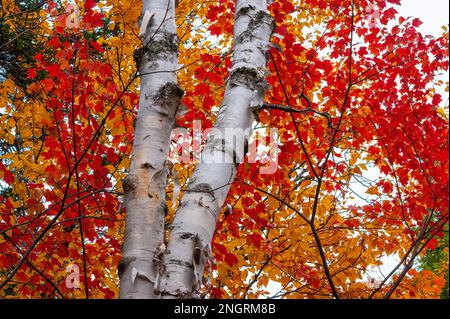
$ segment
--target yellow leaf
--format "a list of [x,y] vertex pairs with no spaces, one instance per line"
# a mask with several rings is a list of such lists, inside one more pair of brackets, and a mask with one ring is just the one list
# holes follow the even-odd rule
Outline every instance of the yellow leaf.
[[351,153],[351,157],[349,162],[350,166],[351,166],[355,165],[359,157],[359,154],[355,153]]
[[327,212],[328,211],[333,207],[333,197],[331,196],[325,196],[322,201],[322,204]]
[[354,247],[348,254],[347,256],[349,260],[353,260],[353,261],[357,259],[359,256],[361,252],[359,247]]
[[379,196],[380,194],[377,186],[372,186],[374,187],[370,187],[366,192],[368,194],[373,195],[377,195]]

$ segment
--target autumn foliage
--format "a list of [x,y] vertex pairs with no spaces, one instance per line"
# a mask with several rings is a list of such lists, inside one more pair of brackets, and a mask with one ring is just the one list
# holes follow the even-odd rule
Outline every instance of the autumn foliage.
[[[425,36],[419,32],[420,20],[400,17],[396,10],[399,0],[276,0],[269,7],[277,23],[269,58],[268,90],[265,104],[256,110],[259,128],[277,128],[279,133],[278,171],[271,176],[259,173],[262,162],[241,164],[220,219],[212,245],[213,258],[205,276],[204,296],[214,298],[439,298],[448,278],[448,246],[442,248],[442,239],[448,232],[448,209],[449,205],[448,84],[442,78],[448,71],[448,30],[444,27],[442,37]],[[133,55],[140,43],[138,25],[140,1],[77,1],[80,24],[67,27],[73,16],[66,1],[48,1],[40,7],[30,10],[18,7],[14,1],[2,1],[1,23],[13,32],[26,16],[34,22],[26,27],[37,36],[29,45],[34,58],[24,60],[26,86],[10,74],[0,82],[0,298],[114,298],[118,296],[118,268],[124,231],[123,182],[129,168],[135,118],[139,100],[139,77]],[[231,64],[234,5],[232,0],[204,1],[182,0],[177,9],[180,61],[178,83],[186,92],[183,102],[188,112],[178,119],[178,126],[192,128],[192,120],[201,120],[203,129],[211,128],[217,115]],[[196,163],[175,163],[169,175],[167,190],[168,214],[166,223],[171,224],[177,203],[175,184],[186,185]],[[423,256],[438,247],[447,260],[434,271],[416,266]],[[399,263],[394,271],[372,285],[369,278],[375,276],[387,255]],[[74,289],[67,286],[67,268],[70,264],[80,267],[80,289]],[[35,41],[44,47],[32,48]]]

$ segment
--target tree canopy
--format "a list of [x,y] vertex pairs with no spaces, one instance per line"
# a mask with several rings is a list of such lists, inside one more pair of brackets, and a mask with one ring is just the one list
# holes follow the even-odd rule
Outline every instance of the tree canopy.
[[[442,77],[448,73],[448,28],[444,26],[440,38],[419,33],[420,19],[401,17],[396,10],[401,0],[269,0],[276,27],[268,54],[267,91],[264,104],[255,106],[255,130],[277,129],[277,152],[266,150],[255,160],[242,163],[229,193],[211,244],[212,253],[200,293],[210,298],[448,298],[448,209],[449,205],[448,84]],[[140,75],[135,64],[141,43],[139,28],[141,0],[25,1],[2,0],[0,14],[0,298],[117,298],[119,289],[118,269],[125,228],[124,181],[130,165],[136,115],[139,107]],[[232,64],[235,0],[202,1],[181,0],[176,8],[179,45],[178,85],[185,91],[183,102],[187,110],[177,119],[177,126],[192,129],[193,120],[201,120],[202,130],[214,126]],[[166,187],[167,213],[165,223],[170,225],[197,162],[179,163],[173,154]],[[388,255],[399,263],[392,272],[380,277],[377,269]],[[75,265],[79,269],[80,285],[76,290],[67,280]],[[278,161],[274,174],[260,173],[268,158]],[[374,284],[369,280],[375,276],[380,279]]]

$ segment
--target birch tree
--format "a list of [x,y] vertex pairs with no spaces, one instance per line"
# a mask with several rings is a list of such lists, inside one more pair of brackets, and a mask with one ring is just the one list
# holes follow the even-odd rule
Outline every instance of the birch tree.
[[153,260],[163,238],[164,230],[164,219],[167,209],[165,201],[166,166],[171,134],[183,92],[177,85],[175,72],[178,67],[178,41],[175,22],[175,0],[143,0],[140,35],[143,35],[143,46],[135,52],[135,60],[138,65],[141,81],[140,110],[136,120],[135,139],[129,176],[124,183],[124,189],[126,193],[126,203],[127,215],[125,237],[122,260],[119,267],[119,272],[121,280],[121,298],[156,298],[154,286],[157,275]]
[[121,298],[154,298],[162,292],[164,297],[181,298],[193,297],[201,283],[205,262],[210,254],[210,244],[220,211],[235,176],[238,163],[235,136],[226,133],[226,129],[239,129],[243,132],[250,130],[254,117],[251,107],[263,105],[266,86],[266,75],[267,53],[275,26],[274,18],[268,13],[266,0],[248,1],[240,0],[236,1],[234,60],[225,96],[215,127],[219,134],[210,137],[202,158],[186,191],[176,215],[167,249],[163,243],[165,200],[164,196],[166,173],[165,165],[170,144],[170,137],[182,93],[176,84],[175,73],[170,73],[165,77],[158,72],[177,68],[177,42],[174,22],[175,6],[174,1],[144,2],[142,30],[149,23],[145,33],[141,70],[141,107],[136,124],[136,135],[130,174],[125,184],[127,195],[127,224],[123,259],[121,263]]
[[267,71],[266,67],[270,40],[275,27],[274,18],[267,12],[267,2],[263,0],[236,0],[236,7],[234,33],[234,58],[225,94],[215,126],[216,131],[210,137],[202,155],[202,159],[194,173],[177,210],[164,260],[164,278],[160,288],[166,298],[188,298],[195,297],[195,291],[201,286],[205,262],[211,256],[210,245],[220,211],[235,177],[241,150],[237,150],[236,136],[225,131],[230,130],[237,132],[249,131],[255,119],[251,108],[263,105],[265,92],[267,87],[266,78]]
[[[0,298],[98,299],[127,298],[321,298],[439,298],[448,288],[448,121],[448,85],[440,76],[448,72],[448,28],[433,36],[423,36],[420,19],[402,17],[397,11],[400,0],[234,0],[204,1],[141,0],[25,1],[3,0],[0,6],[0,277]],[[276,172],[266,174],[266,162],[276,157],[266,152],[251,153],[254,143],[253,135],[264,129],[277,130]],[[387,256],[399,256],[391,271],[380,278],[377,270]],[[215,127],[208,139],[196,140],[199,124],[206,130]],[[188,161],[176,161],[181,150]],[[198,164],[197,151],[199,145],[204,149]],[[240,164],[247,144],[249,151],[244,162]],[[443,259],[428,267],[428,259]],[[193,134],[184,134],[193,126]]]

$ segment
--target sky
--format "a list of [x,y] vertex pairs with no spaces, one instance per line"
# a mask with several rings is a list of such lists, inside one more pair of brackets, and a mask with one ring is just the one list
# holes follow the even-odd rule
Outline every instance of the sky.
[[402,4],[398,8],[399,13],[403,16],[406,17],[410,16],[420,18],[424,24],[420,27],[420,31],[424,34],[437,36],[441,35],[442,31],[441,26],[449,23],[449,0],[402,0]]

